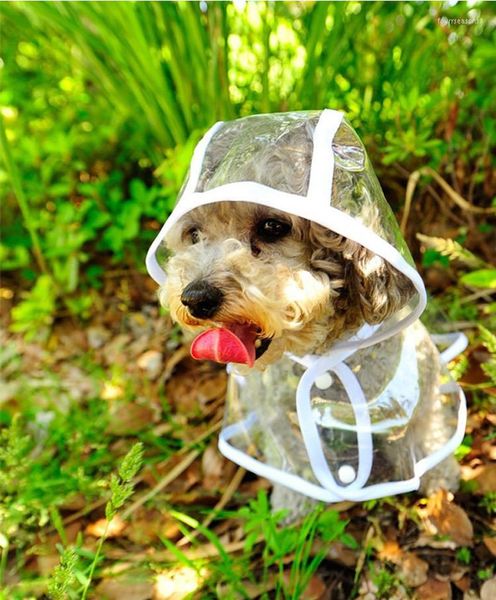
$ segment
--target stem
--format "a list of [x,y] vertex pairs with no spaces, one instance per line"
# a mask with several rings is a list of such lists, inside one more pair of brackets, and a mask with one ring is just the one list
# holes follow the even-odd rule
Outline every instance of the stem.
[[43,273],[48,274],[48,270],[42,253],[40,241],[35,227],[33,223],[34,222],[22,187],[16,165],[12,157],[8,140],[6,134],[3,120],[0,116],[0,152],[6,167],[14,193],[24,219],[24,223],[30,235],[33,247],[33,253],[40,269]]
[[2,547],[1,557],[0,562],[0,589],[3,584],[4,575],[6,570],[8,557],[9,548],[9,544],[7,539],[6,542]]
[[107,520],[104,532],[100,538],[92,564],[90,570],[87,581],[84,588],[81,598],[81,600],[86,600],[90,585],[93,577],[97,562],[103,546],[103,544],[106,538],[110,522],[111,521]]

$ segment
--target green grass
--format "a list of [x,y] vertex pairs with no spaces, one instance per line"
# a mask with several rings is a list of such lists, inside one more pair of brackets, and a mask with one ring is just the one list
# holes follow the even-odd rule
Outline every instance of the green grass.
[[[493,256],[495,195],[491,177],[496,145],[494,71],[496,36],[492,3],[445,5],[441,3],[248,2],[244,9],[227,2],[209,3],[205,13],[198,2],[62,3],[3,2],[1,8],[0,191],[2,195],[0,252],[3,274],[0,298],[8,304],[1,341],[2,395],[0,401],[0,588],[5,598],[37,597],[49,590],[53,598],[88,596],[120,564],[118,543],[102,535],[96,542],[84,529],[91,521],[120,512],[132,528],[138,509],[130,493],[134,479],[116,466],[131,448],[143,447],[143,470],[148,483],[138,475],[134,492],[140,508],[170,519],[190,544],[178,547],[165,535],[142,547],[120,539],[136,560],[126,570],[133,581],[147,581],[176,565],[197,573],[206,599],[220,592],[248,597],[256,588],[263,597],[299,598],[313,575],[330,567],[324,553],[333,539],[353,546],[353,538],[346,533],[347,520],[318,506],[299,526],[282,526],[281,516],[270,513],[267,495],[236,490],[226,511],[216,511],[214,492],[174,503],[174,492],[159,487],[165,466],[182,481],[193,473],[218,424],[202,422],[201,412],[184,416],[170,404],[161,382],[147,380],[126,349],[104,355],[77,342],[91,326],[108,329],[112,340],[128,332],[127,323],[135,311],[143,316],[155,300],[142,278],[145,251],[173,206],[196,143],[212,122],[260,112],[332,107],[344,110],[363,138],[392,207],[403,216],[406,235],[426,281],[438,281],[426,320],[435,324],[462,324],[470,336],[470,352],[449,368],[462,383],[482,351],[489,359],[481,363],[477,382],[463,383],[474,412],[493,410],[496,317]],[[368,528],[390,510],[399,520],[413,520],[414,510],[398,499],[369,502],[354,516]],[[180,349],[181,337],[156,314],[145,333],[168,358]],[[348,595],[373,563],[373,550],[367,546],[356,574],[341,567]],[[399,584],[390,568],[377,567],[372,576],[383,598]],[[489,517],[495,512],[493,492],[474,499],[478,511]],[[41,555],[61,557],[49,574],[36,569]],[[225,551],[223,534],[238,525],[240,542]],[[441,25],[439,17],[462,18],[474,16],[474,24]],[[458,457],[472,453],[474,438],[467,437]],[[480,580],[492,577],[492,569],[482,562],[478,568]],[[115,422],[120,413],[142,416],[129,423]],[[81,529],[69,540],[73,515]],[[462,486],[465,494],[475,493],[475,482]],[[463,548],[457,558],[464,563],[468,556]],[[143,555],[145,547],[161,558]]]

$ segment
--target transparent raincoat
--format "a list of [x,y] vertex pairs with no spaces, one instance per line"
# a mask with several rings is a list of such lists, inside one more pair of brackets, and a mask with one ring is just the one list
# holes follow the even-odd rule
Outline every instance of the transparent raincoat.
[[[295,356],[288,354],[265,370],[240,374],[234,364],[228,364],[229,378],[224,427],[218,440],[221,453],[247,469],[304,494],[323,501],[364,500],[418,489],[421,475],[452,453],[462,440],[467,415],[462,390],[450,379],[444,364],[464,348],[465,336],[441,336],[434,340],[417,320],[426,305],[425,288],[358,136],[339,111],[327,110],[257,115],[214,125],[197,145],[186,180],[176,206],[149,249],[146,262],[149,273],[160,285],[167,279],[159,258],[162,244],[172,226],[196,206],[224,201],[257,203],[313,221],[366,247],[408,277],[416,291],[407,305],[379,325],[364,325],[358,332],[335,343],[324,356]],[[284,172],[298,173],[298,190],[285,185]],[[444,408],[443,423],[439,423],[439,435],[435,434],[436,409],[440,402]],[[271,186],[273,168],[281,171],[278,190]],[[433,434],[427,443],[424,429],[427,418]],[[291,164],[286,164],[289,144],[292,158]],[[441,355],[434,343],[446,346]]]

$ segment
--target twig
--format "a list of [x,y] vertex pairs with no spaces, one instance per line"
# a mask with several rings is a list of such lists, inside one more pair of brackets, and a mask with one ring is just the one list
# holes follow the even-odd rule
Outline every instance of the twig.
[[124,520],[130,516],[133,512],[144,504],[183,473],[202,452],[199,450],[193,450],[161,480],[150,490],[139,498],[124,511],[121,516]]
[[[117,560],[124,558],[130,562],[139,562],[143,561],[156,562],[160,562],[177,561],[177,556],[169,551],[161,551],[153,552],[147,551],[139,553],[131,553],[126,549],[110,548],[106,550],[106,557]],[[187,558],[191,560],[195,560],[213,558],[219,556],[219,550],[212,544],[208,544],[198,548],[182,551]],[[243,549],[245,545],[245,540],[242,540],[223,545],[223,550],[227,553],[234,553]],[[262,534],[256,538],[254,543],[258,544],[264,541],[264,535]]]
[[[216,513],[224,508],[237,490],[246,472],[241,466],[237,471],[218,502],[214,507],[212,511],[202,523],[202,529],[207,528],[216,517]],[[189,536],[185,536],[178,541],[176,545],[177,547],[181,547],[185,545],[195,538],[201,533],[201,529],[195,529]]]
[[[98,500],[75,513],[67,517],[63,520],[63,524],[66,525],[73,522],[91,512],[95,509],[105,505],[109,498],[104,498]],[[223,421],[218,421],[200,435],[178,451],[175,456],[184,454],[187,450],[201,442],[221,427]],[[136,484],[144,480],[144,475],[137,477],[134,483]],[[167,463],[170,459],[170,458],[160,463],[162,465]],[[52,527],[47,531],[50,532],[56,528]]]
[[362,550],[357,561],[356,569],[355,570],[354,585],[357,586],[361,573],[363,569],[369,548],[369,544],[374,534],[374,528],[372,524],[368,530],[364,539],[362,542]]
[[434,178],[435,180],[446,193],[453,202],[461,209],[471,213],[480,214],[496,214],[496,208],[491,207],[487,208],[482,208],[474,206],[467,201],[455,190],[435,171],[429,167],[424,167],[411,173],[408,180],[407,185],[405,201],[405,206],[401,222],[400,229],[404,235],[412,203],[413,195],[421,175],[428,175]]

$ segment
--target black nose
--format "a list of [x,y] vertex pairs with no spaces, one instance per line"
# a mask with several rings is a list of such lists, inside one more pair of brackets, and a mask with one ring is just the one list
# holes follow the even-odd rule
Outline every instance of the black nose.
[[223,297],[222,291],[216,287],[203,280],[195,280],[186,286],[181,295],[181,302],[188,307],[189,311],[194,317],[202,319],[211,318],[217,311],[222,303]]

